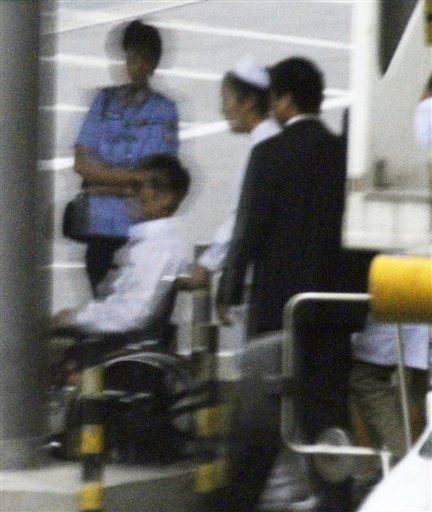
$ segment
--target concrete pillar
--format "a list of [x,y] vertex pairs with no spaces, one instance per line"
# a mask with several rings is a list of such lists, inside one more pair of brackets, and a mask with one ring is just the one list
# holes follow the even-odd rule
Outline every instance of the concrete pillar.
[[0,470],[21,468],[33,465],[43,459],[39,458],[41,442],[46,433],[46,392],[47,378],[45,346],[49,292],[46,270],[48,240],[44,233],[41,213],[44,199],[42,180],[38,179],[37,166],[38,73],[39,1],[1,0],[0,5],[0,92],[1,127],[0,148],[1,187],[0,202],[0,332],[1,339],[0,362]]

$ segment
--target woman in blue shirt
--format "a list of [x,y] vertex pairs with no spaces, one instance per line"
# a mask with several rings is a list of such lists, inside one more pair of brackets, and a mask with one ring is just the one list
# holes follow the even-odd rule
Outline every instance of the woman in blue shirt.
[[129,223],[126,207],[126,199],[130,194],[130,188],[135,178],[134,170],[146,156],[162,153],[178,153],[178,117],[176,105],[173,101],[152,90],[149,84],[149,80],[159,63],[162,53],[162,42],[158,29],[136,20],[126,26],[123,35],[122,46],[126,56],[126,64],[130,83],[116,87],[104,88],[97,94],[80,130],[75,147],[75,171],[83,178],[83,187],[96,194],[92,200],[91,221],[94,230],[105,234],[91,240],[88,244],[86,255],[86,269],[94,295],[98,284],[105,276],[111,265],[115,250],[124,243]]

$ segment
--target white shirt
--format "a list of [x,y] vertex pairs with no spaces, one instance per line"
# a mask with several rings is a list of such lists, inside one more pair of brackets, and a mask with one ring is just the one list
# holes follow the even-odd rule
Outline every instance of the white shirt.
[[[397,365],[398,361],[396,346],[397,326],[392,324],[374,322],[369,317],[364,330],[360,333],[353,333],[351,337],[352,358],[356,360],[384,366],[392,366]],[[403,350],[404,361],[405,365],[411,368],[415,368],[425,370],[429,368],[429,344],[430,328],[429,324],[401,324],[401,339]]]
[[[396,347],[397,325],[373,321],[373,317],[369,315],[364,330],[360,333],[353,333],[351,337],[352,359],[385,366],[392,366],[397,365],[398,359]],[[432,326],[428,324],[409,323],[411,324],[401,324],[400,329],[404,360],[404,364],[409,367],[425,370],[430,367],[429,342]],[[431,243],[419,246],[413,247],[401,252],[401,254],[419,256],[430,256],[432,249]]]
[[304,120],[309,120],[313,119],[314,120],[318,120],[320,119],[319,114],[299,114],[295,116],[294,116],[288,120],[285,124],[286,127],[290,126]]
[[233,232],[236,218],[236,210],[240,197],[244,176],[251,153],[254,147],[261,142],[279,133],[281,129],[277,122],[272,119],[266,119],[257,125],[249,134],[249,150],[245,161],[237,178],[237,182],[234,188],[233,204],[235,205],[226,221],[218,228],[211,244],[207,250],[202,254],[198,260],[199,265],[212,272],[219,270],[226,256]]
[[131,227],[127,244],[115,253],[114,264],[118,267],[107,276],[108,283],[104,283],[108,289],[108,294],[100,299],[91,301],[79,310],[75,318],[75,326],[87,332],[120,332],[137,329],[145,329],[161,315],[171,298],[171,292],[175,278],[185,270],[188,262],[186,249],[177,232],[178,219],[173,217],[139,223]]
[[432,97],[428,97],[421,101],[417,106],[415,111],[414,120],[414,128],[416,137],[418,144],[422,147],[427,147],[431,146],[432,142]]

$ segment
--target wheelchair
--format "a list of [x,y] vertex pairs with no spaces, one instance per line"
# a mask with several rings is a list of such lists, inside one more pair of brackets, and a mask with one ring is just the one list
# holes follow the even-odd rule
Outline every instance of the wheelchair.
[[187,357],[175,354],[172,347],[175,336],[175,326],[164,322],[162,329],[110,334],[87,335],[76,331],[56,333],[73,339],[61,361],[55,365],[49,396],[49,412],[50,434],[46,447],[59,458],[76,460],[79,456],[79,444],[82,421],[81,394],[81,373],[85,368],[96,367],[102,368],[105,382],[103,388],[105,443],[104,456],[107,462],[113,462],[137,464],[144,463],[168,463],[193,457],[193,412],[201,406],[206,392],[195,382],[192,361]]

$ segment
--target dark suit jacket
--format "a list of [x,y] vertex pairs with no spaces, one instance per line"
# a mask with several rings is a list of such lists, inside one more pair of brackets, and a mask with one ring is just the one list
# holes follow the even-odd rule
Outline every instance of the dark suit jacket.
[[242,302],[245,272],[248,264],[252,263],[254,268],[249,319],[249,335],[280,329],[282,325],[283,308],[288,299],[295,294],[308,291],[336,291],[340,256],[341,232],[345,190],[346,164],[345,146],[341,138],[334,135],[317,119],[304,119],[284,129],[282,133],[256,146],[252,153],[246,173],[232,241],[226,260],[219,287],[217,301],[222,304],[230,305]]

